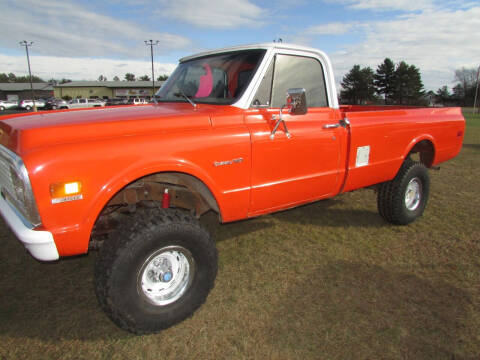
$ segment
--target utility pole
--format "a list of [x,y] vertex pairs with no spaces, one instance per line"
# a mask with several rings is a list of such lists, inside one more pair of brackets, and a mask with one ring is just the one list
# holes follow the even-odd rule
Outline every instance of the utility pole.
[[158,40],[154,41],[151,39],[147,41],[147,40],[144,41],[147,46],[150,46],[151,50],[151,57],[152,75],[152,98],[155,99],[155,81],[154,70],[153,51],[153,46],[159,44],[159,42]]
[[32,78],[31,69],[30,64],[28,47],[32,45],[34,43],[32,42],[28,42],[25,40],[19,43],[21,46],[25,46],[26,51],[27,59],[29,74],[30,81],[31,93],[33,104],[33,111],[36,112],[37,110],[34,97],[33,85]]
[[474,105],[473,114],[477,113],[476,112],[477,102],[479,86],[479,80],[480,70],[480,66],[479,66],[477,71],[476,88],[475,94]]

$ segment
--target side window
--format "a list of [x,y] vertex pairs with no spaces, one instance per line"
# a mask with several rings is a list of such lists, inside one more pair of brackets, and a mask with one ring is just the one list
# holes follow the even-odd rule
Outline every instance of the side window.
[[318,60],[313,58],[307,57],[288,55],[284,55],[278,54],[276,58],[273,80],[272,101],[272,107],[280,107],[284,105],[286,97],[287,90],[291,88],[304,88],[306,91],[307,107],[324,107],[328,106],[323,68]]

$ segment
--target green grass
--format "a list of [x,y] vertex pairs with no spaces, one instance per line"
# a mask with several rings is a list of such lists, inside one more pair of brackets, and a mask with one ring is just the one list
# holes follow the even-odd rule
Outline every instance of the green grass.
[[31,258],[8,230],[1,224],[0,283],[0,359],[51,358],[74,359],[230,359],[234,358],[283,359],[479,359],[480,354],[480,116],[469,115],[463,150],[457,158],[442,165],[440,171],[432,171],[431,196],[424,217],[405,228],[386,224],[377,213],[374,191],[362,190],[292,210],[241,222],[213,227],[220,256],[219,272],[215,287],[204,306],[188,320],[159,334],[139,337],[124,332],[115,327],[98,307],[93,288],[93,266],[95,253],[50,264],[40,264]]

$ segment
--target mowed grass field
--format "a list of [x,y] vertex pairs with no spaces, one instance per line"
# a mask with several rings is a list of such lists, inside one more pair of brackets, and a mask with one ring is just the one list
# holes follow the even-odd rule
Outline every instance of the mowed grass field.
[[420,220],[406,227],[393,226],[384,222],[377,213],[375,192],[362,190],[291,210],[242,222],[212,227],[219,251],[219,271],[215,287],[202,308],[181,324],[155,335],[135,336],[117,329],[100,310],[93,290],[93,266],[96,254],[43,264],[31,258],[2,222],[0,228],[0,359],[358,359],[480,359],[480,117],[466,114],[468,122],[463,149],[457,158],[442,165],[440,171],[431,171],[431,194],[425,214]]

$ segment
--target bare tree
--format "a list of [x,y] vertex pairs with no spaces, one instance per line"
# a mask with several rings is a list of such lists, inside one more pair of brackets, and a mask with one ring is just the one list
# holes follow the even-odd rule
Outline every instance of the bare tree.
[[472,104],[473,106],[474,95],[476,84],[477,74],[477,70],[474,68],[467,68],[463,67],[460,69],[456,69],[454,73],[454,81],[458,83],[462,89],[461,93],[457,91],[461,98],[459,99],[464,106]]

